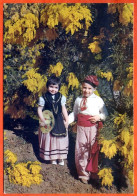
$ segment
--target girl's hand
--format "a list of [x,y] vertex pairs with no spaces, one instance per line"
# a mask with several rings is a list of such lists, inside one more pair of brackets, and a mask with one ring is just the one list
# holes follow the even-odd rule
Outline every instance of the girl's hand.
[[92,116],[88,119],[93,123],[97,123],[96,122],[100,121],[100,116],[98,115],[94,115],[96,116]]
[[42,121],[41,123],[40,121],[40,126],[44,127],[46,124],[46,123]]

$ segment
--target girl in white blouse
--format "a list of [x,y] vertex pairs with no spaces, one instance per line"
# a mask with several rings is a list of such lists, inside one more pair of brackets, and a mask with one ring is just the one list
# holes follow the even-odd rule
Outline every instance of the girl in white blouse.
[[86,77],[82,85],[82,96],[78,97],[75,102],[74,106],[73,111],[69,116],[69,124],[76,120],[77,120],[77,135],[76,139],[75,156],[75,160],[78,176],[80,180],[84,183],[88,183],[88,181],[93,175],[91,174],[94,174],[98,172],[98,152],[97,152],[93,155],[95,155],[92,159],[92,164],[90,169],[90,173],[87,169],[88,161],[90,154],[92,150],[93,144],[95,144],[97,133],[97,131],[101,122],[105,120],[107,115],[108,115],[104,102],[100,97],[94,94],[94,92],[99,83],[97,77],[93,75],[91,75]]
[[53,129],[48,133],[43,133],[39,127],[39,131],[38,134],[39,140],[39,153],[41,158],[45,160],[50,160],[52,164],[55,164],[64,165],[64,159],[67,159],[68,149],[68,135],[67,131],[68,125],[68,116],[65,104],[66,104],[66,97],[62,95],[62,94],[58,92],[60,88],[61,83],[59,78],[54,75],[52,75],[48,80],[46,85],[47,87],[47,92],[43,95],[44,96],[39,98],[38,109],[38,115],[41,121],[41,126],[46,126],[46,122],[43,116],[42,110],[48,110],[52,112],[55,120],[55,124]]

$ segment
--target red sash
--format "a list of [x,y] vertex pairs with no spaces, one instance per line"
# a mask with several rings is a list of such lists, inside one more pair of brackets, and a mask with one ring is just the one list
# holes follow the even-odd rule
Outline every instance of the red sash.
[[[98,145],[97,137],[96,140],[91,149],[90,154],[89,161],[86,168],[86,171],[91,172],[91,174],[92,178],[98,178],[97,174],[98,172],[98,159],[100,147],[99,143]],[[104,126],[103,125],[103,124],[100,120],[98,123],[98,131]],[[97,134],[98,136],[99,132]]]
[[96,125],[96,123],[92,123],[89,119],[91,116],[89,115],[85,115],[80,113],[76,116],[78,117],[78,121],[77,124],[78,126],[89,127]]
[[86,168],[86,171],[93,173],[98,173],[98,159],[100,147],[97,140],[96,140],[91,149],[89,161]]

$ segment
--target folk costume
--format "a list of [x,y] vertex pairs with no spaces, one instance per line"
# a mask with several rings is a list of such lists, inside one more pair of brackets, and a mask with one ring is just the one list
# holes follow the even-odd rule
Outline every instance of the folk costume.
[[39,131],[38,133],[39,141],[39,149],[40,157],[45,160],[52,160],[61,159],[65,159],[67,158],[68,150],[68,134],[64,124],[64,122],[62,114],[62,106],[65,105],[66,101],[66,98],[61,94],[59,92],[54,95],[53,95],[48,92],[42,97],[41,98],[40,96],[38,105],[43,107],[43,111],[46,110],[48,110],[52,112],[54,117],[55,124],[52,130],[48,133],[43,133],[39,127]]
[[[87,98],[82,96],[78,97],[75,102],[74,106],[73,111],[69,116],[69,123],[71,123],[76,120],[77,120],[77,134],[76,138],[75,157],[75,162],[78,175],[79,179],[89,180],[92,174],[97,173],[98,171],[98,156],[99,150],[98,146],[96,142],[97,132],[99,127],[101,123],[101,121],[105,120],[106,117],[108,113],[102,98],[101,98],[93,93],[88,97]],[[97,76],[89,76],[83,81],[90,84],[94,87],[98,86],[98,81],[96,77]],[[93,123],[88,119],[92,116],[96,116],[94,115],[99,115],[100,117],[100,121],[96,123]],[[90,167],[90,173],[87,168],[89,160],[91,156],[91,152],[94,153],[94,154],[92,158],[92,164]]]

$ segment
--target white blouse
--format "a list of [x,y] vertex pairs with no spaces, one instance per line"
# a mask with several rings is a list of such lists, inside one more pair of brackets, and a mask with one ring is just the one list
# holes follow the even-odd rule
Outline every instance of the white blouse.
[[[39,97],[38,105],[43,107],[45,105],[45,101],[43,97]],[[61,100],[61,104],[63,107],[66,103],[66,98],[63,94]],[[52,98],[54,99],[55,96],[53,94]]]
[[78,112],[82,114],[94,116],[95,115],[99,115],[101,120],[105,120],[107,115],[108,115],[108,113],[105,105],[104,102],[101,97],[98,96],[93,93],[92,95],[87,98],[87,100],[86,107],[88,108],[83,111],[81,111],[80,106],[82,100],[82,96],[81,96],[77,98],[76,98],[73,109],[73,112],[69,114],[69,124],[76,120]]

